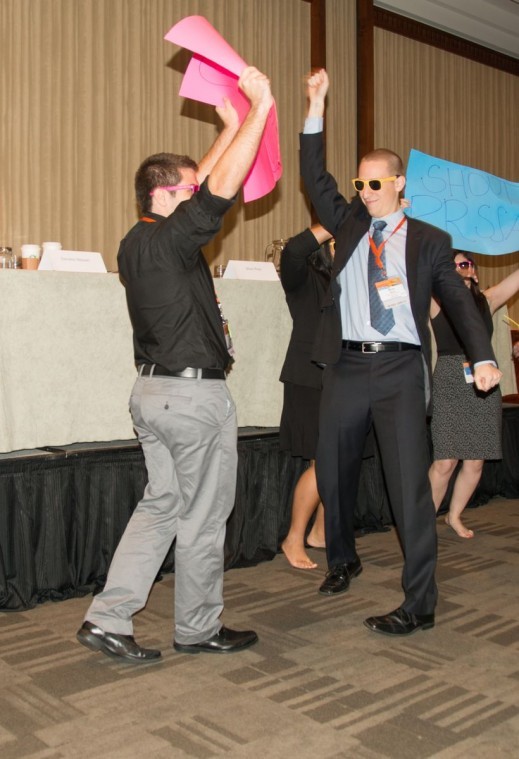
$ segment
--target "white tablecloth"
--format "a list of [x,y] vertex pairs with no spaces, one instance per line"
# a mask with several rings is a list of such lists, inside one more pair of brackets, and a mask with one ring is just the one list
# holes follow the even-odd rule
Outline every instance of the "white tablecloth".
[[[84,442],[101,442],[132,439],[134,434],[127,404],[136,373],[133,362],[131,326],[127,312],[124,289],[116,275],[0,270],[0,453]],[[230,323],[236,350],[236,361],[227,381],[237,406],[239,426],[278,427],[282,405],[282,385],[278,379],[290,336],[291,322],[280,283],[216,279],[215,284],[224,312]],[[505,373],[502,385],[503,394],[516,392],[509,331],[502,317],[506,310],[502,308],[494,318],[495,328],[494,344],[500,367]]]
[[[1,270],[0,278],[0,452],[64,445],[80,442],[100,442],[132,439],[134,435],[127,401],[136,375],[133,360],[132,336],[123,287],[116,275]],[[278,379],[290,334],[291,322],[280,283],[221,280],[214,280],[224,312],[230,323],[237,356],[227,382],[237,406],[239,426],[278,427],[282,403],[282,386]]]

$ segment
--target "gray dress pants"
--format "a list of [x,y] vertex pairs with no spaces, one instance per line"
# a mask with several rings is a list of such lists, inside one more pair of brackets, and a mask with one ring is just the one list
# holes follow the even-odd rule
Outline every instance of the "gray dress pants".
[[148,474],[148,485],[127,526],[112,560],[104,590],[94,598],[85,619],[109,632],[133,635],[132,615],[145,606],[152,585],[175,536],[175,641],[189,645],[203,641],[218,632],[222,625],[219,618],[223,609],[223,569],[226,522],[234,506],[237,466],[237,427],[235,406],[224,380],[194,379],[146,376],[137,379],[131,394],[130,405],[134,426],[143,450]]

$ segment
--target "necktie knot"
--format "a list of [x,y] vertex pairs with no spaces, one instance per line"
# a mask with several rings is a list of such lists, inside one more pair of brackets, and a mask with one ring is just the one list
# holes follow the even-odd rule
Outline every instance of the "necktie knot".
[[388,225],[384,220],[373,221],[373,233],[372,238],[374,243],[378,248],[382,244],[383,240],[382,230]]
[[374,242],[377,246],[381,244],[383,238],[382,231],[388,224],[384,221],[380,220],[373,222],[373,229],[374,229],[372,237]]

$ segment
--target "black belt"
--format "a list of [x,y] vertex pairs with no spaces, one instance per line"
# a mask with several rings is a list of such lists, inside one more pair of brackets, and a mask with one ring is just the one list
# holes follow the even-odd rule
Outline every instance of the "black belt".
[[225,380],[225,372],[223,369],[211,368],[206,368],[202,369],[190,367],[177,371],[171,371],[161,366],[154,364],[142,364],[137,367],[139,371],[139,376],[161,376],[181,378],[200,379],[212,379]]
[[422,346],[403,342],[393,341],[380,342],[378,341],[354,341],[342,340],[342,348],[348,350],[360,351],[363,353],[373,353],[391,351],[420,350]]

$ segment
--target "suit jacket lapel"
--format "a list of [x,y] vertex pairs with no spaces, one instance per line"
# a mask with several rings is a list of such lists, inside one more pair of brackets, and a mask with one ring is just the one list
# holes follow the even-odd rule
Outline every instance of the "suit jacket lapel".
[[406,239],[406,269],[407,281],[411,305],[415,302],[418,284],[417,280],[418,270],[418,259],[421,243],[421,239],[423,232],[419,225],[416,225],[413,219],[408,218],[407,225],[408,225]]
[[336,277],[344,267],[356,248],[365,233],[368,231],[370,223],[370,217],[360,200],[354,200],[351,205],[351,212],[352,218],[342,226],[336,238],[336,251],[332,273],[332,277]]

